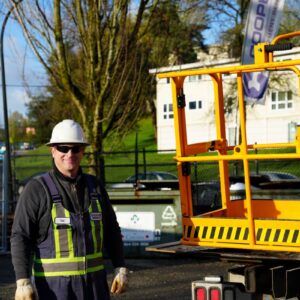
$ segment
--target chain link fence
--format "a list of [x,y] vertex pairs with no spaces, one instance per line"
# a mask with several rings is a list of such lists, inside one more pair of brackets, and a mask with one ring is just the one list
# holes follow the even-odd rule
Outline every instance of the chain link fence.
[[[164,172],[177,176],[177,163],[173,158],[175,154],[175,150],[161,151],[151,151],[142,149],[142,151],[135,150],[131,151],[107,152],[97,154],[102,157],[104,163],[102,167],[101,180],[108,188],[115,183],[125,182],[130,177],[136,177],[137,174],[148,174],[152,172]],[[7,248],[10,224],[12,218],[10,218],[14,210],[18,196],[25,185],[32,177],[47,171],[51,169],[52,163],[50,154],[44,155],[20,155],[12,157],[13,183],[13,197],[7,201],[4,201],[4,188],[5,184],[4,167],[5,160],[0,160],[0,184],[1,190],[0,201],[1,225],[0,252]],[[251,175],[250,179],[251,189],[259,188],[264,189],[269,187],[263,185],[267,183],[272,188],[271,182],[282,182],[281,187],[289,188],[288,182],[293,182],[292,188],[300,189],[300,161],[287,159],[281,160],[270,159],[270,160],[249,161],[249,167]],[[201,202],[202,207],[204,205],[203,201],[207,201],[208,205],[216,207],[220,200],[220,189],[219,166],[217,162],[197,162],[189,164],[193,196],[193,202],[195,206]],[[240,183],[244,183],[244,171],[242,161],[228,161],[229,176],[231,184]],[[92,169],[100,169],[100,166],[91,166],[87,164],[87,160],[84,160],[82,167],[84,172],[88,172]],[[32,162],[28,164],[21,163],[23,160]],[[295,199],[299,198],[298,193]]]
[[[281,159],[283,160],[271,159],[273,160],[254,160],[249,162],[251,199],[255,200],[263,199],[266,200],[279,199],[300,200],[300,160]],[[220,183],[219,166],[217,162],[203,162],[199,163],[194,163],[190,165],[190,172],[192,188],[193,211],[196,216],[200,212],[205,212],[221,208],[221,200]],[[245,199],[245,182],[243,161],[228,161],[229,188],[231,200],[240,200]]]

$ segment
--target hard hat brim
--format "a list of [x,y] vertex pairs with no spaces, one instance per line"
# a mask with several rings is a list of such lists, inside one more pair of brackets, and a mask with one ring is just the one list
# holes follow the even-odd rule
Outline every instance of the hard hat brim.
[[66,142],[68,141],[63,141],[65,142],[49,142],[44,145],[51,147],[52,146],[66,144],[70,144],[86,146],[90,145],[90,143],[86,143],[70,141]]

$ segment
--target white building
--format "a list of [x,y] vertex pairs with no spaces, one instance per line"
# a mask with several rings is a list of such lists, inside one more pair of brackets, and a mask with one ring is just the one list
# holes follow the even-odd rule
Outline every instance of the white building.
[[[261,143],[281,143],[294,141],[296,126],[300,121],[300,106],[299,89],[300,79],[292,71],[283,71],[272,73],[264,105],[247,105],[247,138],[248,144]],[[188,143],[192,143],[208,141],[216,139],[216,135],[214,115],[214,99],[212,82],[209,76],[205,75],[190,76],[185,79],[184,86],[184,91],[186,102],[186,114],[188,138]],[[175,149],[175,136],[172,103],[171,85],[169,78],[157,79],[157,96],[156,100],[157,116],[157,134],[158,150],[171,150]],[[223,67],[237,65],[240,63],[236,60],[222,57],[214,54],[199,57],[200,61],[195,63],[149,70],[151,74],[156,74],[170,71],[189,70],[203,68]],[[239,123],[234,105],[231,112],[226,117],[226,133],[229,146],[238,144],[238,140],[237,142]],[[300,59],[300,46],[291,50],[279,53],[274,55],[276,61],[294,59]],[[235,81],[236,75],[232,74],[224,77],[223,82],[226,97],[231,86],[231,96],[236,100],[235,90],[232,85]]]

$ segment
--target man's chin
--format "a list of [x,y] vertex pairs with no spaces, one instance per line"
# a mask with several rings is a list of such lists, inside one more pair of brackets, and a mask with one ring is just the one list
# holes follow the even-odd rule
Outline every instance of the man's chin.
[[65,166],[65,170],[69,172],[74,172],[74,171],[78,170],[78,166],[77,165],[69,164]]

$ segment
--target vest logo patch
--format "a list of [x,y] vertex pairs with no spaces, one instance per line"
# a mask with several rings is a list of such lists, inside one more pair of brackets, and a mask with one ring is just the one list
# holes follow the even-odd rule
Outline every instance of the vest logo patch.
[[62,217],[58,217],[56,218],[55,219],[55,224],[60,225],[70,224],[70,218]]
[[93,212],[95,213],[90,213],[91,220],[95,221],[98,220],[102,220],[102,213],[98,212],[97,213]]

